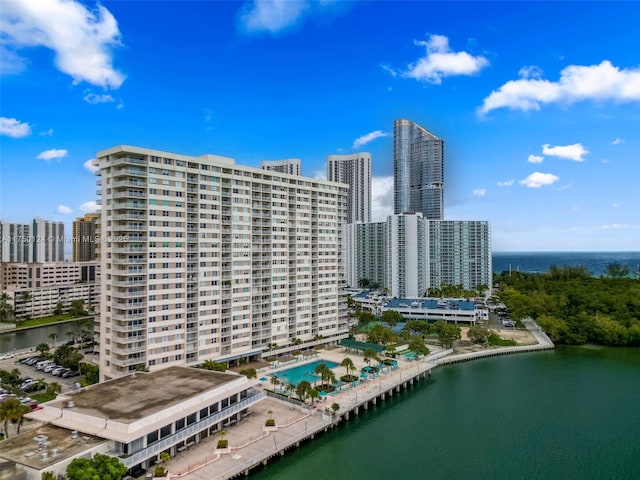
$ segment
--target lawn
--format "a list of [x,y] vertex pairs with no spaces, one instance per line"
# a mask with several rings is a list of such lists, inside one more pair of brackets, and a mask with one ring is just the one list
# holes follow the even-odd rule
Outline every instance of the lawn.
[[82,317],[75,317],[70,314],[63,314],[59,315],[55,315],[47,317],[35,318],[37,319],[20,320],[16,321],[16,329],[19,329],[33,327],[70,320],[74,320],[83,318],[87,318],[86,316]]

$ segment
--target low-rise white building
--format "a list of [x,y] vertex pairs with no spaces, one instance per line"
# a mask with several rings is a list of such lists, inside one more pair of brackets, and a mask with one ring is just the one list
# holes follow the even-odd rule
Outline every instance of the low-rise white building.
[[59,395],[55,400],[42,404],[42,409],[29,413],[25,417],[46,423],[42,430],[27,432],[3,442],[0,458],[17,464],[18,468],[26,471],[26,480],[40,480],[42,472],[64,473],[68,464],[75,458],[92,456],[98,452],[118,458],[129,470],[138,471],[152,467],[162,451],[173,456],[206,437],[239,420],[248,413],[247,409],[264,398],[266,394],[253,388],[258,382],[241,375],[174,366],[150,373],[138,373],[83,388],[76,392]]

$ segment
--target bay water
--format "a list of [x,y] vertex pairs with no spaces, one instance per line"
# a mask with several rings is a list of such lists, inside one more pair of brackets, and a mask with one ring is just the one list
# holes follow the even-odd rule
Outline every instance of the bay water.
[[317,480],[428,479],[640,479],[640,350],[589,346],[562,347],[550,351],[493,357],[434,369],[431,378],[376,406],[263,468],[251,477],[257,480],[282,480],[305,479]]

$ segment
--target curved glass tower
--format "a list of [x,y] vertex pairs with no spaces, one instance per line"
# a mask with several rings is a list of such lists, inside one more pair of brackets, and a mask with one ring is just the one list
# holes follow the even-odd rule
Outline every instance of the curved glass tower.
[[443,219],[444,175],[443,161],[444,141],[417,124],[408,120],[400,119],[394,122],[394,213],[399,214],[405,212],[421,212],[428,220],[438,220]]

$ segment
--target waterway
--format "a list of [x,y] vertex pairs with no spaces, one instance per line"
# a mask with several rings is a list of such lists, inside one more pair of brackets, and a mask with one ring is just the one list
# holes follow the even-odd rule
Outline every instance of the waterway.
[[70,322],[51,324],[43,326],[3,333],[0,333],[0,353],[24,350],[25,349],[33,348],[41,343],[47,343],[51,345],[53,339],[50,335],[55,334],[55,345],[66,342],[70,339],[68,332],[74,332],[76,335],[84,329],[93,329],[93,319],[75,320]]
[[304,478],[316,480],[427,479],[594,479],[637,479],[640,465],[640,349],[616,349],[603,347],[585,346],[581,347],[561,347],[551,351],[495,357],[437,368],[430,379],[377,406],[265,467],[252,476],[256,480],[290,480]]

